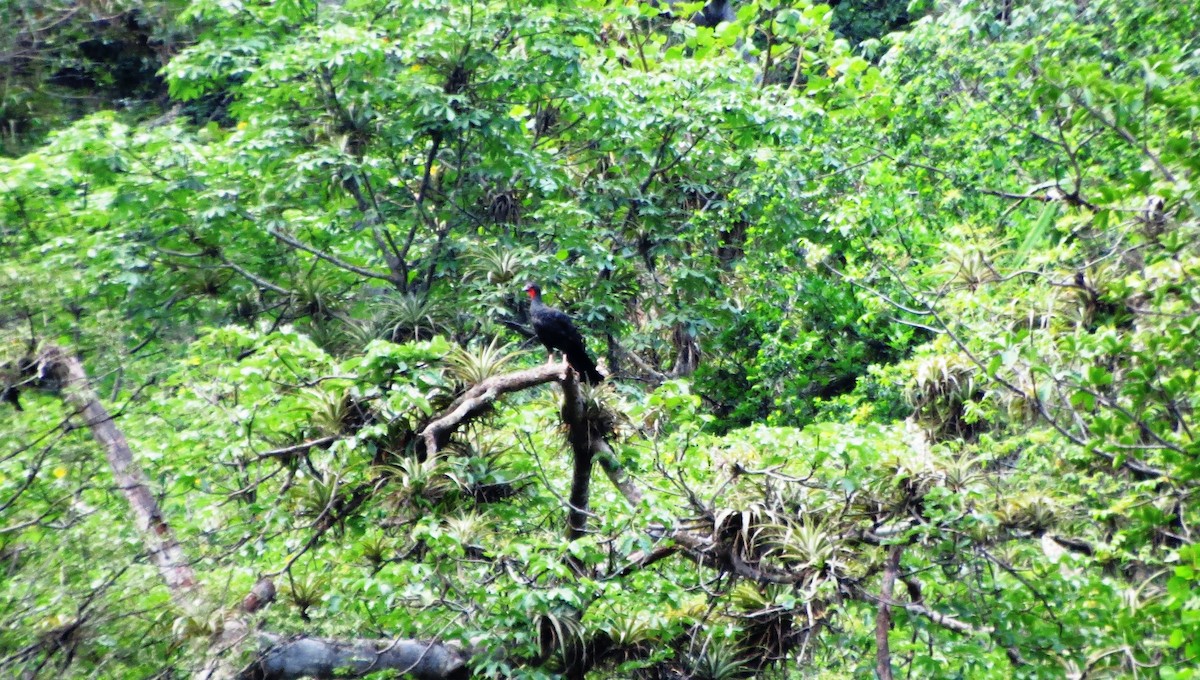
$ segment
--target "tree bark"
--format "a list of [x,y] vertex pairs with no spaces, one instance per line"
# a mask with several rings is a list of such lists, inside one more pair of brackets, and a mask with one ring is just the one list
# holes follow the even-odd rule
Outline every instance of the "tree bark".
[[602,438],[602,433],[594,433],[592,423],[586,418],[586,404],[578,381],[573,371],[567,371],[564,379],[561,383],[563,391],[563,402],[561,410],[561,417],[568,429],[568,439],[571,444],[574,464],[571,489],[568,500],[569,505],[567,539],[574,540],[586,534],[593,454],[592,437]]
[[898,575],[902,546],[891,546],[885,566],[882,583],[880,600],[876,620],[876,673],[878,680],[893,680],[889,641],[889,633],[891,629],[891,613],[890,608],[893,601],[894,585]]
[[455,400],[441,415],[422,430],[421,436],[425,443],[425,456],[431,456],[447,444],[453,433],[476,417],[486,412],[499,397],[510,392],[520,391],[544,383],[564,379],[565,367],[560,364],[547,364],[535,368],[491,377],[469,389]]
[[456,680],[470,678],[470,673],[465,661],[466,655],[457,648],[439,643],[404,639],[394,640],[346,640],[326,639],[303,636],[287,637],[263,633],[258,636],[265,648],[260,658],[240,673],[238,680],[288,680],[307,677],[322,678],[352,678],[389,670],[421,680]]
[[128,501],[137,527],[142,536],[150,560],[158,569],[176,603],[189,613],[197,611],[194,596],[196,576],[148,485],[148,479],[136,461],[124,435],[115,425],[112,416],[100,402],[79,359],[56,346],[51,346],[40,355],[37,365],[42,373],[57,380],[63,389],[63,399],[80,414],[96,440],[103,448],[117,486]]

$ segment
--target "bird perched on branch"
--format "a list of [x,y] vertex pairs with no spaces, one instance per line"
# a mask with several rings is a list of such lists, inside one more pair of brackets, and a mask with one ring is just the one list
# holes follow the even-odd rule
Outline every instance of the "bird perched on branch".
[[541,287],[529,282],[524,289],[531,299],[530,312],[530,319],[537,338],[553,356],[553,350],[559,350],[564,354],[567,362],[581,377],[587,384],[597,384],[605,378],[597,369],[595,363],[587,353],[583,338],[568,315],[544,304],[541,297]]

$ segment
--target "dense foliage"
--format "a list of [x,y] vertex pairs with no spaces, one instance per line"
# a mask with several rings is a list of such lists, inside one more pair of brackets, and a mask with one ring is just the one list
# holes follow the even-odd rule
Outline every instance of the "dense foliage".
[[[1194,441],[1200,358],[1200,139],[1200,5],[1122,0],[823,5],[801,0],[735,2],[735,21],[706,27],[691,20],[703,3],[475,0],[201,1],[112,5],[120,24],[49,5],[14,3],[30,27],[10,42],[0,101],[8,124],[0,167],[0,668],[30,677],[196,676],[215,655],[247,665],[260,647],[218,648],[252,586],[266,576],[279,588],[273,604],[245,615],[271,634],[451,642],[479,677],[1010,677],[1200,677],[1199,445]],[[540,281],[550,303],[571,312],[610,379],[581,393],[588,435],[580,439],[570,378],[489,391],[496,400],[436,447],[428,433],[474,392],[545,360],[525,324],[525,281]],[[53,366],[58,347],[80,358],[196,576],[202,603],[185,604],[148,551],[107,444]],[[68,86],[90,88],[102,109],[81,117],[52,102]],[[143,66],[111,69],[72,34],[115,45],[117,30],[132,46],[103,58]],[[604,478],[580,485],[580,451],[598,443]],[[167,92],[144,66],[159,58]]]
[[6,29],[0,32],[0,152],[12,155],[37,145],[49,131],[66,125],[72,119],[103,108],[118,108],[150,116],[165,97],[165,82],[156,74],[182,39],[183,29],[173,25],[173,15],[186,4],[177,1],[145,2],[134,0],[80,3],[55,0],[1,0],[0,11]]

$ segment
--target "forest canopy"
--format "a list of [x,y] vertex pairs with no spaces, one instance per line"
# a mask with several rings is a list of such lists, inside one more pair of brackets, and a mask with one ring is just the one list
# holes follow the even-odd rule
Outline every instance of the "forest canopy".
[[[1185,2],[948,0],[678,2],[458,0],[234,0],[0,3],[0,449],[0,675],[25,678],[849,678],[1200,678],[1200,445],[1194,439],[1200,375],[1200,3]],[[581,378],[530,326],[528,282],[569,317],[604,379]]]

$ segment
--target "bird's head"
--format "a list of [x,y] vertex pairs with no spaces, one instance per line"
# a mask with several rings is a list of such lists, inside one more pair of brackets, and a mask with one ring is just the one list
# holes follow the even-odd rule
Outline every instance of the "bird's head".
[[530,282],[525,285],[524,290],[531,299],[538,297],[541,293],[541,287],[534,283]]

